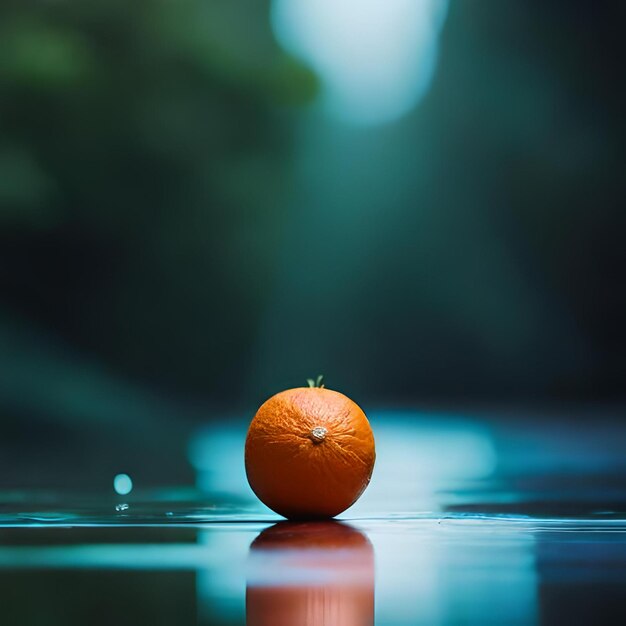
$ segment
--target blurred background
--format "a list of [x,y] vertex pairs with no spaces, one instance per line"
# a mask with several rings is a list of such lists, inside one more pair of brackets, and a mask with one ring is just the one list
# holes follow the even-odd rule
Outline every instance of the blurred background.
[[250,417],[267,396],[324,372],[328,387],[346,392],[364,407],[506,407],[497,419],[520,407],[614,407],[623,402],[626,355],[625,224],[623,33],[624,8],[620,3],[432,0],[273,0],[133,0],[3,0],[0,11],[0,486],[109,488],[113,474],[126,470],[141,484],[187,484],[195,475],[186,450],[191,432],[226,429],[231,421]]

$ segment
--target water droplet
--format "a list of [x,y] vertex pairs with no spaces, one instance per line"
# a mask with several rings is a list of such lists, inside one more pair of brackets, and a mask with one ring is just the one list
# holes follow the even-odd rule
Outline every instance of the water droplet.
[[115,510],[119,512],[120,511],[124,511],[129,509],[129,505],[126,503],[120,503],[122,504],[118,504],[115,506]]
[[115,476],[113,483],[114,489],[118,494],[122,495],[126,495],[130,493],[133,488],[133,484],[132,480],[129,475],[121,473]]

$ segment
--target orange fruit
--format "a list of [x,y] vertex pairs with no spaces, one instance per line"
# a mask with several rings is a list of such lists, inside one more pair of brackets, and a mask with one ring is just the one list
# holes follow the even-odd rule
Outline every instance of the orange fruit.
[[252,489],[262,502],[282,516],[293,519],[334,517],[348,508],[358,499],[370,481],[375,459],[375,445],[372,430],[364,413],[357,404],[341,393],[324,388],[312,386],[313,381],[309,381],[310,387],[290,389],[274,395],[259,408],[249,427],[245,448],[245,463],[248,480]]
[[251,544],[247,570],[246,601],[246,623],[250,626],[318,626],[322,624],[329,626],[372,626],[374,622],[374,552],[371,544],[365,535],[353,528],[335,521],[301,522],[282,522],[262,532]]

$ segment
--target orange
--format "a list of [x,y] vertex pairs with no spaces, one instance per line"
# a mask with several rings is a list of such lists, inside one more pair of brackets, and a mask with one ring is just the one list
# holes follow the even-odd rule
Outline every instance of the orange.
[[350,507],[360,496],[370,481],[375,459],[375,445],[372,430],[364,413],[357,404],[341,393],[313,385],[313,381],[309,381],[310,387],[290,389],[274,395],[259,408],[251,423],[246,440],[245,453],[246,472],[251,488],[263,503],[282,516],[293,519],[334,517]]
[[262,532],[252,543],[248,560],[246,594],[246,623],[250,626],[347,626],[372,626],[374,622],[374,552],[371,544],[365,535],[353,528],[335,521],[282,522]]

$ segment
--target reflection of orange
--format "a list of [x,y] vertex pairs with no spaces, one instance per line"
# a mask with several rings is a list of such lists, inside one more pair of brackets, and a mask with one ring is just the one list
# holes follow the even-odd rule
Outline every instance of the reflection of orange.
[[374,557],[372,545],[363,534],[352,527],[333,521],[302,523],[282,522],[266,530],[255,539],[250,549],[246,598],[247,626],[372,626],[374,622]]
[[245,459],[248,479],[254,492],[269,507],[287,518],[310,518],[333,517],[351,506],[361,494],[369,482],[375,459],[374,437],[367,418],[358,405],[341,393],[322,388],[295,388],[276,394],[260,407],[250,426],[246,442]]

